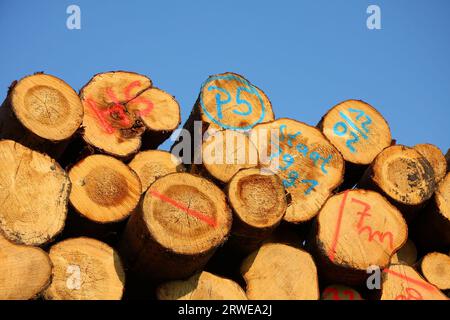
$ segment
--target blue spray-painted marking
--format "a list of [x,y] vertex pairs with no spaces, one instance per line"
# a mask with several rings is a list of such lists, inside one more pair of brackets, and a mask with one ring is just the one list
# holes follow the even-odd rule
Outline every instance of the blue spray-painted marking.
[[[226,129],[235,130],[240,130],[244,131],[252,129],[256,125],[262,122],[265,116],[266,112],[266,107],[262,98],[260,94],[257,89],[246,80],[242,78],[235,75],[230,74],[226,75],[213,76],[207,79],[203,84],[201,88],[200,101],[200,105],[205,115],[214,123],[222,128]],[[243,84],[245,87],[238,87],[236,94],[236,102],[239,104],[245,104],[248,108],[246,112],[243,112],[236,110],[233,111],[234,113],[244,117],[249,115],[253,113],[253,108],[249,102],[245,100],[240,98],[240,93],[244,91],[254,95],[257,97],[261,106],[261,116],[256,120],[252,123],[248,125],[243,127],[233,126],[221,122],[223,116],[222,111],[222,106],[227,103],[221,101],[219,105],[217,105],[217,95],[216,98],[217,118],[214,117],[207,109],[204,104],[202,91],[211,82],[217,80],[235,80]],[[208,87],[208,91],[212,87],[217,87],[215,86]],[[219,117],[219,110],[220,114],[221,117]]]
[[231,100],[231,96],[229,92],[225,89],[220,87],[214,86],[210,86],[209,88],[208,86],[208,91],[217,90],[227,95],[227,99],[223,100],[221,100],[221,96],[220,93],[217,93],[215,99],[216,97],[216,103],[218,120],[223,118],[222,109],[222,105],[229,103]]
[[350,108],[347,110],[352,113],[357,113],[356,120],[360,120],[363,116],[367,119],[361,125],[362,131],[353,120],[340,110],[339,115],[344,119],[345,122],[338,122],[334,125],[333,130],[334,134],[338,136],[345,136],[348,131],[348,125],[354,130],[349,133],[353,139],[349,139],[346,141],[346,145],[351,152],[354,153],[357,151],[354,145],[360,141],[358,134],[362,137],[367,140],[369,131],[368,125],[372,124],[372,119],[363,111],[358,109]]
[[309,195],[312,191],[318,184],[318,182],[317,180],[313,180],[305,179],[300,182],[307,184],[310,184],[310,186],[304,193],[305,195]]

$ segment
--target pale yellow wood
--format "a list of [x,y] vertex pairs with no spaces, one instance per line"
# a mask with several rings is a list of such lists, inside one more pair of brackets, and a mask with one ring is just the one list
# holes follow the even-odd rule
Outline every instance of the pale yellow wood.
[[426,255],[422,260],[420,266],[422,273],[427,280],[431,283],[437,287],[442,290],[450,290],[450,258],[448,255],[436,252],[433,252]]

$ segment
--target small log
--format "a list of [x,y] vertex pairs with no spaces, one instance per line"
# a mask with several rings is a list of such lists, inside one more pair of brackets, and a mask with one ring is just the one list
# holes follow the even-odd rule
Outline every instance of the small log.
[[181,172],[186,171],[180,160],[170,153],[165,151],[157,150],[149,150],[140,152],[136,155],[128,165],[131,169],[135,171],[141,181],[142,187],[142,193],[145,193],[152,183],[159,178],[170,173]]
[[185,281],[173,281],[165,283],[159,286],[157,290],[157,298],[160,300],[247,300],[246,294],[240,286],[234,281],[203,271],[194,275]]
[[448,173],[444,179],[442,179],[438,186],[433,198],[423,212],[420,213],[412,226],[412,236],[420,252],[429,252],[433,250],[440,251],[447,251],[450,245],[450,173]]
[[77,94],[67,83],[56,77],[41,73],[37,73],[13,82],[9,89],[7,98],[0,109],[0,139],[8,139],[13,140],[36,151],[48,154],[57,159],[61,155],[70,139],[80,127],[83,116],[83,107]]
[[251,133],[251,139],[257,147],[262,166],[279,175],[291,200],[284,218],[287,222],[298,223],[309,221],[314,217],[331,194],[342,183],[344,172],[344,162],[339,152],[323,135],[318,129],[294,120],[284,118],[271,122],[255,126]]
[[8,240],[22,244],[39,246],[48,243],[63,230],[66,218],[71,183],[65,171],[52,158],[30,149],[10,140],[2,140],[0,144],[0,228]]
[[60,242],[52,246],[49,254],[53,267],[52,282],[45,292],[43,297],[47,300],[121,300],[124,290],[125,276],[120,257],[115,250],[104,243],[93,239],[83,237],[70,239]]
[[70,194],[70,203],[76,212],[72,212],[69,216],[68,226],[66,235],[71,236],[87,235],[88,236],[103,239],[108,233],[117,231],[121,222],[125,220],[133,211],[137,206],[139,202],[141,194],[141,183],[136,173],[120,161],[112,157],[104,155],[92,155],[75,164],[69,171],[69,176],[72,183],[72,190]]
[[440,149],[436,146],[431,144],[418,144],[413,147],[426,158],[433,168],[435,179],[436,185],[445,177],[447,169],[447,162],[444,155]]
[[414,243],[409,239],[408,239],[406,243],[391,257],[391,264],[404,264],[412,266],[417,262],[417,249]]
[[261,242],[269,238],[273,231],[280,223],[286,211],[287,206],[287,202],[284,188],[280,178],[276,175],[262,173],[260,169],[254,168],[239,171],[231,180],[227,187],[227,194],[229,203],[234,213],[233,220],[233,224],[229,244],[237,251],[244,252],[248,254],[255,250]]
[[356,189],[346,191],[331,197],[322,208],[317,218],[317,232],[313,246],[314,254],[321,273],[322,280],[326,280],[351,285],[362,285],[367,277],[367,269],[374,265],[384,268],[388,266],[392,255],[407,241],[407,225],[400,212],[382,196],[376,192]]
[[0,232],[0,300],[26,300],[38,297],[46,288],[50,284],[51,280],[52,265],[48,256],[42,249],[34,247],[14,244],[3,237]]
[[311,256],[305,251],[284,244],[268,243],[262,246],[246,258],[241,267],[241,273],[247,285],[246,293],[249,300],[275,300],[279,299],[290,300],[318,300],[320,295],[319,290],[316,266]]
[[179,106],[174,97],[159,89],[153,88],[151,80],[144,76],[129,72],[120,71],[96,74],[80,91],[80,96],[85,112],[83,122],[84,131],[83,136],[84,141],[96,149],[108,154],[125,159],[138,152],[142,144],[147,148],[156,148],[169,137],[171,133],[180,124],[180,113]]
[[366,171],[358,186],[360,188],[371,189],[381,193],[402,212],[409,222],[421,208],[422,209],[427,200],[431,198],[436,188],[434,172],[432,167],[428,161],[415,149],[399,145],[395,145],[385,149],[377,156],[372,164]]
[[381,151],[391,145],[392,141],[391,133],[388,123],[378,111],[370,105],[362,101],[356,100],[348,100],[338,104],[329,110],[323,117],[319,123],[318,126],[326,137],[339,151],[342,155],[346,163],[344,182],[342,189],[352,188],[360,179],[367,168]]
[[425,280],[410,266],[398,264],[383,270],[381,300],[447,300],[447,297],[436,287]]
[[352,288],[346,286],[340,285],[329,285],[324,289],[322,293],[321,300],[333,300],[337,301],[344,300],[363,300],[359,292]]
[[429,282],[434,285],[441,290],[450,290],[450,257],[444,253],[433,252],[426,255],[421,261],[419,266],[422,274],[425,278]]
[[131,217],[127,225],[120,244],[121,251],[128,264],[130,270],[137,276],[150,283],[167,280],[187,278],[202,269],[214,252],[225,240],[231,228],[232,214],[227,204],[225,194],[211,182],[203,178],[187,173],[172,173],[158,179],[149,188],[139,209]]

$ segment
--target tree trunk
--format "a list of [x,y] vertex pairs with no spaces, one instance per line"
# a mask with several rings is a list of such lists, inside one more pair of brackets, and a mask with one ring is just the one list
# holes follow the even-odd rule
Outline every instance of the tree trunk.
[[391,133],[388,123],[378,111],[370,105],[362,101],[356,100],[347,100],[335,106],[328,111],[317,125],[326,137],[339,151],[342,155],[346,163],[345,177],[342,189],[352,188],[361,178],[365,170],[372,162],[381,151],[391,145],[392,141]]
[[66,236],[76,236],[83,235],[101,239],[107,238],[109,234],[118,230],[120,225],[133,211],[137,206],[140,199],[141,191],[141,183],[136,173],[120,161],[112,157],[104,155],[92,155],[82,160],[73,166],[69,172],[69,176],[72,183],[72,190],[70,196],[70,203],[76,212],[71,212],[66,231]]
[[247,300],[245,293],[241,287],[235,282],[231,280],[214,275],[208,272],[203,272],[194,275],[185,281],[173,281],[165,283],[159,286],[157,290],[157,296],[159,300]]
[[114,249],[103,243],[93,239],[83,237],[70,239],[60,242],[52,246],[49,254],[53,267],[52,283],[47,289],[44,294],[44,298],[48,300],[120,300],[123,294],[125,279],[124,270],[120,258]]
[[399,265],[393,265],[388,268],[383,270],[382,291],[381,300],[447,300],[447,297],[436,287],[426,281],[410,266],[398,264]]
[[421,261],[419,265],[422,274],[425,278],[429,282],[434,285],[441,290],[450,290],[450,257],[446,254],[435,252],[433,252],[426,255]]
[[10,140],[2,140],[0,144],[0,228],[7,239],[17,243],[39,246],[49,242],[63,230],[66,218],[68,202],[71,184],[66,172],[52,159],[46,155],[41,154]]
[[96,149],[119,158],[127,159],[139,151],[141,145],[147,148],[156,148],[169,137],[172,131],[176,129],[180,122],[180,113],[179,106],[174,97],[159,89],[152,87],[152,83],[149,78],[135,73],[120,71],[96,74],[80,91],[80,97],[85,110],[83,122],[83,140]]
[[434,196],[423,212],[420,213],[414,222],[411,229],[414,241],[422,253],[426,253],[433,250],[440,251],[447,251],[450,246],[450,172],[439,184]]
[[290,300],[319,300],[319,290],[316,266],[311,256],[305,251],[283,244],[271,243],[267,243],[247,257],[244,261],[241,267],[241,272],[247,284],[247,289],[246,293],[249,300],[273,300],[277,299]]
[[384,150],[377,156],[372,164],[366,171],[358,186],[360,188],[371,189],[381,193],[403,213],[407,221],[411,221],[419,210],[422,209],[427,200],[431,198],[436,188],[434,172],[432,167],[428,161],[417,150],[399,145],[389,147]]
[[170,153],[165,151],[155,150],[141,151],[135,156],[129,164],[129,167],[137,173],[142,185],[142,195],[146,192],[152,183],[159,178],[171,173],[186,171],[182,163],[181,165],[180,159],[177,158]]
[[44,251],[39,248],[13,244],[3,237],[0,232],[0,300],[26,300],[38,297],[42,292],[51,283],[51,275],[52,265],[48,256]]
[[374,265],[384,268],[388,266],[392,255],[407,241],[407,225],[400,212],[378,193],[359,189],[345,191],[330,198],[322,208],[317,218],[317,233],[312,247],[323,280],[351,285],[362,285],[367,277],[367,269]]
[[418,144],[413,147],[426,158],[431,165],[433,169],[435,177],[435,181],[437,185],[445,176],[447,169],[447,162],[444,155],[440,149],[434,145],[430,144]]
[[257,147],[262,164],[267,170],[277,173],[281,178],[291,200],[284,218],[287,222],[300,223],[311,220],[318,212],[327,199],[342,182],[344,173],[344,162],[339,152],[328,141],[318,129],[294,120],[283,118],[272,122],[255,126],[251,134],[251,139]]
[[284,188],[280,178],[276,175],[263,174],[260,169],[255,168],[240,171],[233,177],[227,187],[227,194],[229,203],[233,211],[233,225],[228,245],[233,248],[233,251],[248,254],[257,249],[258,246],[271,235],[273,230],[279,225],[286,211],[287,206],[287,202]]
[[126,259],[130,270],[138,277],[142,278],[145,282],[152,283],[160,281],[187,278],[202,269],[218,246],[223,244],[231,228],[232,215],[223,192],[209,181],[203,178],[186,173],[173,173],[157,179],[149,188],[139,209],[129,220],[120,244],[121,251]]

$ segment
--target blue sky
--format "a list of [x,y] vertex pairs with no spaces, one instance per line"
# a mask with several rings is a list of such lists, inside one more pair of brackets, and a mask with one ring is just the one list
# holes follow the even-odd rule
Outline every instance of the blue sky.
[[[42,1],[0,0],[0,36],[2,43],[0,54],[0,99],[4,99],[7,88],[11,81],[37,71],[44,71],[62,78],[78,91],[95,73],[113,70],[129,70],[145,74],[151,77],[155,85],[175,95],[181,106],[183,121],[187,118],[202,83],[208,75],[229,71],[240,73],[265,91],[271,100],[277,117],[289,117],[315,125],[329,108],[341,101],[351,98],[364,100],[376,107],[390,123],[393,136],[400,143],[408,145],[427,142],[436,144],[445,151],[450,147],[450,0],[374,0],[242,1],[234,0],[220,1],[166,1],[46,0]],[[381,7],[382,30],[369,30],[366,26],[367,8],[371,3]],[[66,29],[66,8],[73,3],[81,8],[81,30]]]

